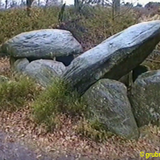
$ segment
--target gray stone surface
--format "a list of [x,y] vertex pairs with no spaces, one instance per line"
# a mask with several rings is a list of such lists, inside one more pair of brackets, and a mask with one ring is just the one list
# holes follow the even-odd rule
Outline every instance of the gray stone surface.
[[96,119],[101,123],[105,125],[107,129],[118,135],[122,136],[129,139],[137,139],[139,136],[139,132],[133,114],[131,110],[131,106],[127,96],[127,89],[124,84],[114,80],[105,79],[101,79],[88,89],[83,96],[85,100],[87,100],[88,105],[91,111],[92,119]]
[[132,85],[133,81],[133,75],[132,77],[133,72],[132,74],[133,71],[131,71],[125,75],[118,80],[120,82],[124,84],[125,84],[126,87],[130,87]]
[[46,87],[52,83],[54,79],[54,78],[59,77],[61,76],[65,69],[65,66],[60,62],[55,61],[51,60],[44,60],[40,59],[42,60],[37,60],[33,61],[29,64],[27,66],[25,69],[24,73],[33,78],[39,83],[43,86]]
[[87,51],[76,58],[72,62],[67,68],[63,76],[65,80],[72,85],[73,89],[77,89],[80,94],[82,94],[94,83],[98,80],[105,77],[111,79],[117,80],[129,72],[138,65],[142,63],[153,50],[160,40],[160,21],[156,20],[158,21],[153,21],[140,23],[132,26],[119,33],[110,37],[97,46]]
[[28,64],[29,64],[29,62],[27,58],[21,58],[17,60],[16,60],[13,65],[12,68],[13,69],[18,72],[23,72]]
[[74,54],[78,54],[83,52],[82,46],[80,44],[72,35],[71,32],[65,30],[53,29],[41,29],[43,30],[38,30],[27,32],[22,33],[12,38],[7,41],[2,45],[0,50],[1,52],[2,53],[6,55],[10,55],[14,57],[23,58],[31,58],[35,59],[46,58],[50,58],[62,56],[66,56]]
[[130,93],[129,96],[130,102],[132,107],[133,113],[139,127],[149,124],[151,121],[151,123],[159,125],[160,117],[160,70],[156,70],[158,71],[149,71],[144,73],[138,77],[134,83]]

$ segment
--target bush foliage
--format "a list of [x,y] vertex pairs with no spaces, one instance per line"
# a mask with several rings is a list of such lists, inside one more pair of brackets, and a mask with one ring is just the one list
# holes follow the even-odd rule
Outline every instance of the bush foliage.
[[4,109],[2,110],[14,111],[22,107],[30,101],[34,100],[35,96],[38,95],[39,90],[37,86],[34,81],[27,77],[23,76],[15,76],[11,78],[13,79],[11,80],[5,80],[5,81],[0,83],[0,110]]
[[78,116],[82,116],[85,112],[86,110],[86,106],[84,102],[79,97],[77,93],[70,90],[69,86],[64,83],[65,82],[59,79],[54,80],[54,81],[52,85],[48,86],[48,88],[38,96],[32,105],[33,107],[33,114],[36,121],[36,122],[41,123],[45,123],[49,130],[53,129],[55,125],[55,123],[54,119],[60,114],[64,114],[68,115],[72,117]]

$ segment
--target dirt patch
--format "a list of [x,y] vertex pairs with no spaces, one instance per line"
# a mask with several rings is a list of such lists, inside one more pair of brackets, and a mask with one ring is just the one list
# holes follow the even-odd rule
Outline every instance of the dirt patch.
[[[21,143],[16,142],[16,140],[9,136],[5,133],[1,131],[0,132],[0,153],[1,157],[0,160],[35,160],[37,159],[39,155],[37,155],[34,151],[30,150],[25,146],[20,144]],[[52,160],[52,158],[49,158],[45,156],[43,156],[43,160]]]
[[24,144],[18,140],[17,140],[13,137],[7,133],[0,131],[0,160],[51,160],[55,159],[58,160],[75,160],[75,156],[71,155],[59,155],[60,157],[53,156],[49,156],[47,155],[42,151],[40,152],[34,149],[32,149],[28,146],[25,144]]

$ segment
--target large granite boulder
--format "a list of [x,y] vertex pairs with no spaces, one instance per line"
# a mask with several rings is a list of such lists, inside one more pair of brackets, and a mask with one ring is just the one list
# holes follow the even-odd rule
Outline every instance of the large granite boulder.
[[51,60],[44,60],[40,59],[42,60],[37,60],[33,61],[27,65],[24,71],[24,73],[28,75],[30,77],[34,79],[40,84],[44,87],[46,87],[52,83],[55,78],[57,78],[61,77],[61,76],[64,71],[66,67],[60,62],[55,61]]
[[111,79],[119,80],[123,76],[129,72],[144,61],[154,49],[160,40],[160,21],[156,20],[158,21],[153,21],[140,23],[132,26],[117,34],[112,36],[97,46],[87,51],[76,58],[72,62],[67,68],[63,75],[64,79],[70,83],[72,88],[78,90],[79,93],[82,94],[94,83],[100,79],[105,77]]
[[101,124],[105,125],[106,128],[110,131],[126,138],[131,139],[137,139],[139,136],[139,132],[133,115],[131,110],[131,106],[127,96],[127,89],[123,83],[113,80],[105,79],[101,79],[89,88],[82,97],[85,99],[91,112],[91,115],[93,115],[89,118],[98,120]]
[[130,92],[129,97],[132,108],[133,113],[139,127],[146,125],[150,123],[151,123],[159,125],[160,119],[160,96],[159,98],[160,92],[160,70],[156,70],[158,71],[149,71],[139,76],[134,83]]
[[62,56],[66,56],[74,54],[79,54],[83,52],[82,46],[80,44],[72,35],[71,32],[65,30],[53,29],[41,29],[43,30],[38,30],[27,32],[22,33],[10,39],[3,44],[0,49],[1,53],[0,55],[4,54],[19,58],[27,58],[37,60],[35,59],[47,58],[45,59],[50,58]]

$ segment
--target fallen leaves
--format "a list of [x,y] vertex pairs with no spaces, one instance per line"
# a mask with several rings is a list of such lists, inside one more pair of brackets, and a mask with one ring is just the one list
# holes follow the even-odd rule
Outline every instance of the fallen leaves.
[[[0,112],[0,130],[5,131],[12,136],[7,138],[7,141],[13,142],[15,141],[22,141],[35,149],[39,156],[37,157],[41,157],[41,150],[49,154],[53,154],[57,156],[65,154],[70,154],[77,155],[78,158],[87,156],[88,159],[94,159],[96,156],[98,159],[117,158],[125,158],[127,157],[132,158],[136,158],[139,156],[139,152],[142,151],[150,152],[154,152],[158,150],[158,144],[153,144],[155,143],[149,141],[149,139],[143,137],[136,141],[131,141],[123,140],[115,136],[110,138],[105,142],[101,143],[97,143],[89,139],[85,138],[81,138],[76,134],[74,129],[76,124],[72,122],[71,118],[64,115],[61,115],[62,124],[61,128],[56,130],[52,133],[46,133],[44,136],[43,126],[37,126],[34,122],[29,120],[28,116],[30,113],[29,108],[25,109],[25,108],[14,113],[9,113],[5,112],[2,117],[2,112]],[[160,132],[152,133],[153,125],[148,128],[148,133],[157,134],[160,136]]]

